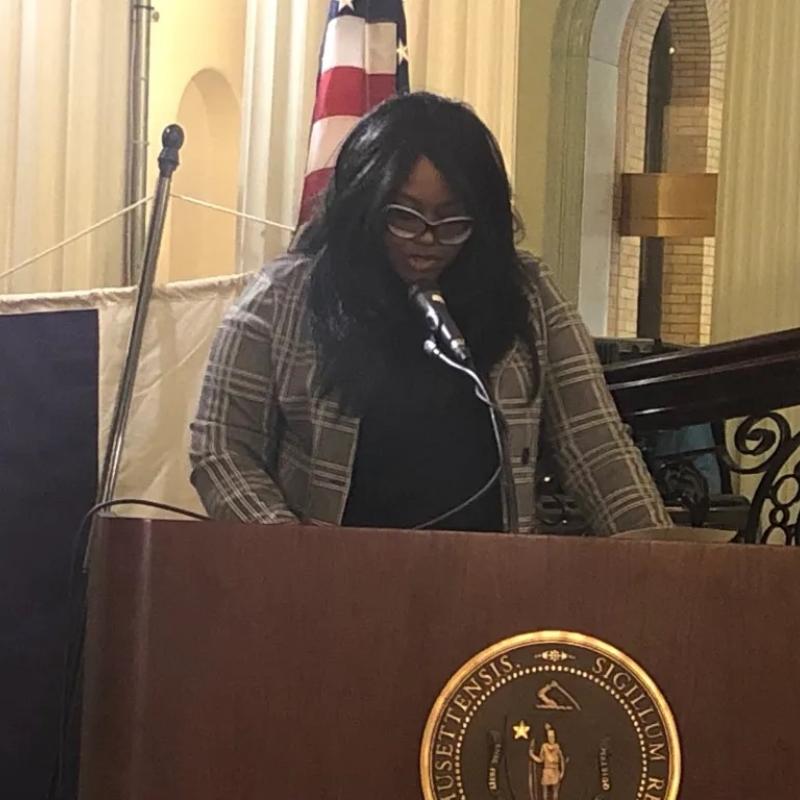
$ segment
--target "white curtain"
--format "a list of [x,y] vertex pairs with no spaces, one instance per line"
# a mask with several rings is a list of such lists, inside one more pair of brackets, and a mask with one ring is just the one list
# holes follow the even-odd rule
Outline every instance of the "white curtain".
[[[293,0],[289,3],[266,0],[248,0],[243,90],[243,141],[240,167],[241,181],[240,211],[291,226],[295,224],[306,159],[309,129],[314,96],[320,44],[325,26],[328,3],[321,0]],[[256,269],[268,258],[283,250],[289,242],[290,233],[256,223],[243,222],[239,231],[239,270],[246,271]]]
[[[0,273],[123,207],[124,203],[125,126],[127,97],[129,0],[0,0],[0,229]],[[25,292],[83,288],[117,283],[121,276],[121,221],[112,224],[0,282],[0,292]]]
[[737,0],[731,3],[717,221],[712,340],[723,341],[800,326],[800,268],[800,94],[797,89],[800,73],[797,50],[800,45],[800,3],[789,0]]
[[[244,105],[240,208],[247,213],[289,225],[295,224],[305,164],[320,46],[329,0],[294,0],[290,3],[271,0],[249,0],[243,91]],[[519,14],[519,0],[405,0],[408,29],[412,88],[431,90],[469,102],[498,137],[510,170],[513,166]],[[291,234],[252,222],[243,222],[239,232],[239,270],[250,271],[286,247]]]
[[413,89],[424,89],[463,100],[470,104],[498,138],[509,171],[513,177],[516,122],[520,0],[405,0],[410,46],[411,83]]

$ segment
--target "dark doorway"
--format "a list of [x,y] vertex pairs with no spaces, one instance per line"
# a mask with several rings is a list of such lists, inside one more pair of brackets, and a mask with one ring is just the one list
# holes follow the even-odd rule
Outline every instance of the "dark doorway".
[[[668,11],[664,12],[655,36],[649,68],[644,167],[644,172],[660,172],[664,170],[664,128],[665,114],[671,98],[672,71],[671,67],[672,41]],[[644,338],[660,339],[661,333],[663,264],[664,260],[664,239],[655,237],[646,237],[641,240],[637,321],[637,336]]]

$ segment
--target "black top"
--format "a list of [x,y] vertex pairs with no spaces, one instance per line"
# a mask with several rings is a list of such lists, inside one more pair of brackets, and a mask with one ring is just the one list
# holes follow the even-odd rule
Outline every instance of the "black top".
[[[475,396],[473,382],[467,377],[422,356],[420,360],[407,365],[381,386],[366,412],[362,415],[350,490],[343,518],[345,526],[411,528],[459,505],[480,489],[498,468],[498,458],[488,407]],[[440,529],[488,531],[502,531],[502,514],[500,489],[497,481],[483,497],[433,526]]]

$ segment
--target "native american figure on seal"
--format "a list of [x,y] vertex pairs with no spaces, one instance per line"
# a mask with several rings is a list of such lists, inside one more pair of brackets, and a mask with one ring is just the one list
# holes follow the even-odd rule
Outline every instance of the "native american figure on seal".
[[[563,780],[566,768],[566,760],[557,739],[555,729],[549,724],[545,725],[546,738],[537,755],[535,738],[531,740],[528,751],[529,761],[529,790],[530,800],[558,800],[560,787]],[[541,798],[538,791],[540,785],[542,790]],[[542,772],[540,776],[536,773]]]

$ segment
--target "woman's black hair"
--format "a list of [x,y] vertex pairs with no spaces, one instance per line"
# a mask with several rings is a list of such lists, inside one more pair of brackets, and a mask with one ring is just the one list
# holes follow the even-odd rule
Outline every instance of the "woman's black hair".
[[468,106],[423,91],[390,98],[358,122],[341,147],[333,175],[308,225],[303,229],[292,249],[309,257],[313,262],[308,298],[313,334],[319,353],[318,388],[323,393],[336,392],[350,413],[363,413],[375,389],[398,364],[420,357],[423,334],[417,313],[408,303],[405,285],[390,267],[385,245],[384,208],[393,201],[421,156],[430,160],[475,221],[473,233],[439,281],[451,312],[467,340],[479,370],[486,374],[518,338],[526,344],[535,365],[536,361],[528,299],[529,279],[515,247],[518,224],[512,208],[510,188],[500,149],[491,132]]

